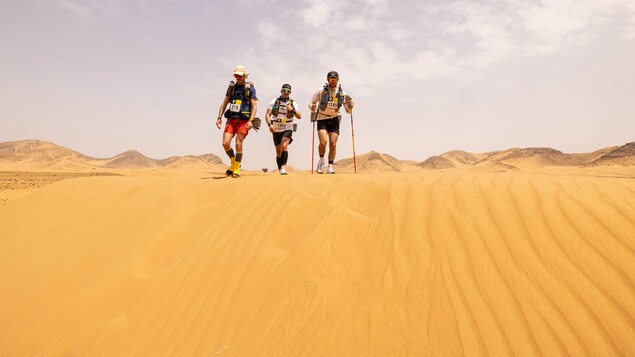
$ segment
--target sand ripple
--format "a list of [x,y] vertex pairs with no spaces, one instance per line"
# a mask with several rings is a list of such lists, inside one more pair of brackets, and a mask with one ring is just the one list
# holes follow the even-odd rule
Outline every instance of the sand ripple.
[[598,172],[589,176],[521,171],[504,173],[453,170],[403,174],[377,174],[325,176],[298,174],[282,177],[266,174],[214,181],[210,175],[95,177],[60,181],[0,206],[0,355],[202,355],[206,356],[305,355],[393,355],[470,355],[627,356],[635,353],[635,180]]

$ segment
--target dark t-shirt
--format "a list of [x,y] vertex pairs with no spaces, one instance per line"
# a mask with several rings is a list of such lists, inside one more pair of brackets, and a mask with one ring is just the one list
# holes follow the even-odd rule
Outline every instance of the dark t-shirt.
[[[234,87],[234,95],[230,98],[228,106],[229,106],[229,118],[244,118],[245,115],[241,116],[240,113],[250,112],[251,110],[250,100],[246,100],[243,96],[245,85],[240,85],[236,84]],[[250,89],[251,99],[257,100],[257,94],[255,86],[252,84]],[[229,87],[225,95],[229,97]]]

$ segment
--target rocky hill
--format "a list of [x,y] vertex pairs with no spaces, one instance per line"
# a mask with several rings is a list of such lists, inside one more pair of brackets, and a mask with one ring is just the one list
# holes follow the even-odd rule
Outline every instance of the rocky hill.
[[564,153],[558,150],[546,147],[530,148],[513,148],[505,150],[478,154],[457,150],[451,151],[437,156],[433,156],[422,162],[417,166],[428,169],[439,169],[465,167],[487,167],[497,170],[510,170],[518,168],[533,168],[549,166],[570,167],[577,167],[611,165],[635,165],[635,141],[622,146],[608,147],[589,153]]
[[[387,154],[383,154],[373,151],[360,155],[356,157],[357,165],[357,170],[379,172],[392,171],[397,172],[401,171],[402,165],[399,160]],[[335,166],[341,169],[354,169],[354,165],[353,158],[348,158],[336,162]]]
[[61,169],[88,170],[97,168],[116,169],[129,169],[162,168],[178,170],[191,170],[211,168],[215,168],[222,165],[222,160],[214,154],[207,154],[199,156],[173,156],[169,158],[158,160],[150,158],[135,150],[130,150],[110,158],[103,159],[90,157],[47,141],[32,140],[0,142],[0,164],[7,166],[14,166],[14,169]]

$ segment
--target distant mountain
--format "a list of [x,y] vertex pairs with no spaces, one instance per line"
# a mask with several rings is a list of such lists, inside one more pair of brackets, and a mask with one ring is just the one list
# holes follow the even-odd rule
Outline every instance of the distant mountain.
[[121,169],[140,168],[151,168],[157,166],[156,160],[151,159],[147,157],[139,152],[135,150],[131,150],[120,154],[108,160],[103,166],[109,168]]
[[86,170],[86,163],[94,159],[80,153],[47,141],[35,140],[4,142],[0,143],[0,164],[14,166],[18,169],[28,168],[42,170],[59,169]]
[[47,141],[33,140],[25,140],[0,143],[0,163],[13,164],[17,165],[21,168],[52,169],[56,168],[89,169],[99,168],[124,169],[163,168],[181,170],[191,170],[211,168],[215,168],[222,165],[222,160],[214,154],[207,154],[199,156],[188,155],[184,157],[176,156],[160,160],[150,158],[135,150],[127,151],[111,158],[103,159],[93,158]]
[[635,142],[618,147],[608,147],[589,153],[581,153],[567,154],[549,147],[527,148],[513,148],[505,150],[478,154],[457,150],[447,152],[438,156],[433,156],[417,165],[422,168],[433,169],[468,167],[484,167],[496,170],[511,170],[519,168],[525,168],[551,166],[577,167],[607,165],[635,165]]
[[631,142],[616,148],[589,163],[589,166],[610,166],[614,165],[627,166],[635,165],[635,142]]
[[[356,158],[358,170],[362,170],[378,172],[392,171],[397,172],[401,171],[402,164],[399,160],[389,155],[371,151],[371,152],[357,156]],[[340,168],[350,169],[354,169],[354,162],[353,158],[348,158],[336,162],[335,165]]]
[[220,165],[223,165],[222,160],[218,156],[211,154],[205,154],[207,155],[197,156],[189,155],[184,157],[180,156],[173,156],[169,158],[162,160],[155,161],[159,166],[171,169],[181,170],[194,169],[205,167],[212,167]]
[[457,166],[450,160],[442,156],[432,156],[427,159],[423,162],[417,165],[417,166],[428,169],[438,169],[453,168]]
[[[588,153],[579,153],[569,154],[550,148],[515,148],[485,153],[473,153],[460,150],[455,150],[431,157],[420,163],[401,161],[392,156],[372,151],[357,157],[357,170],[380,172],[388,171],[399,172],[408,172],[421,169],[443,169],[467,167],[478,167],[498,171],[551,166],[583,167],[594,166],[635,166],[635,141],[624,145],[604,148]],[[56,169],[93,170],[97,168],[116,169],[146,169],[151,168],[177,170],[201,170],[224,167],[221,158],[213,154],[176,156],[158,160],[150,158],[135,150],[127,151],[111,158],[103,159],[90,157],[51,142],[38,140],[25,140],[23,141],[0,142],[0,165],[12,169]],[[335,163],[338,169],[353,170],[353,158],[346,158]]]
[[459,150],[452,150],[454,151],[447,152],[439,156],[448,160],[455,166],[460,166],[469,165],[474,163],[483,158],[486,154],[482,154],[470,153],[465,151]]
[[221,158],[215,155],[210,153],[211,154],[206,154],[199,156],[198,157],[202,159],[205,162],[211,165],[224,165],[224,164]]
[[571,154],[569,155],[577,156],[581,161],[586,163],[590,163],[600,158],[610,152],[620,147],[618,146],[610,146],[612,147],[608,147],[600,149],[590,153],[581,153]]
[[35,140],[20,141],[4,142],[0,143],[0,160],[4,160],[16,162],[19,161],[27,161],[43,163],[47,163],[57,161],[66,158],[70,158],[80,160],[91,160],[91,158],[80,153],[55,144],[47,141]]
[[565,154],[557,150],[550,148],[513,148],[507,150],[488,153],[481,159],[473,163],[474,166],[482,166],[495,165],[502,168],[506,167],[510,168],[529,167],[560,166],[579,166],[585,163],[577,156],[570,154]]

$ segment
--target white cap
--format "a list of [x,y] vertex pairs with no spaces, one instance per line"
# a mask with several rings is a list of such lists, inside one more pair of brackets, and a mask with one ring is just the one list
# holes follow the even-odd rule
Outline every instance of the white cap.
[[242,76],[244,76],[248,74],[247,70],[244,66],[240,65],[237,65],[234,69],[234,74]]

